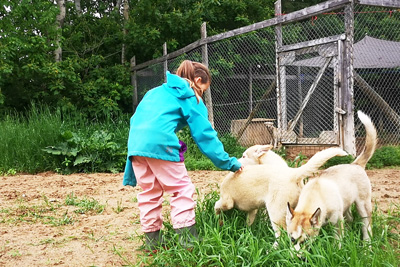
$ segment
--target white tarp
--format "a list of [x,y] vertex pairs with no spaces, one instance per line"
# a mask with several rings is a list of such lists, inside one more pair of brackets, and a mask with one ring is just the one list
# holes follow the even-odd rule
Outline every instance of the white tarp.
[[[354,68],[358,69],[369,68],[393,68],[400,67],[400,42],[390,41],[378,39],[372,37],[366,36],[361,40],[354,44]],[[322,67],[325,61],[324,57],[315,57],[313,58],[296,61],[289,65],[297,66],[318,67]]]

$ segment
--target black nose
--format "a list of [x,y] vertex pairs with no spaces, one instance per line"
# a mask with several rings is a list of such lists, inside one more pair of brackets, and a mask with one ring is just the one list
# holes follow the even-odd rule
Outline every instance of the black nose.
[[296,242],[296,239],[292,237],[291,238],[291,242],[294,243]]

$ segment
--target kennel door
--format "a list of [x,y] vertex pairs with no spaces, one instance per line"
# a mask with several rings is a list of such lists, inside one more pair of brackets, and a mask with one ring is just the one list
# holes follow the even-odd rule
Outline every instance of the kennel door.
[[[281,134],[280,138],[281,144],[299,144],[310,145],[314,144],[329,145],[335,145],[339,144],[339,130],[338,111],[340,106],[338,101],[339,85],[339,71],[338,48],[340,40],[335,40],[335,38],[331,38],[334,42],[315,45],[310,42],[283,47],[277,56],[278,72],[278,127]],[[321,40],[316,40],[315,43],[321,42]]]

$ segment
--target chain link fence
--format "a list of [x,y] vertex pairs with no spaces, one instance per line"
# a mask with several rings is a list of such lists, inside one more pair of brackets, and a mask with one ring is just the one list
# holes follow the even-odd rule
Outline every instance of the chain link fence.
[[[336,9],[328,8],[308,9],[296,14],[310,13],[290,19],[281,24],[282,20],[270,20],[247,27],[243,33],[238,34],[242,28],[224,34],[227,38],[220,38],[216,41],[207,42],[207,38],[194,47],[170,56],[166,55],[153,63],[134,66],[138,102],[150,88],[163,84],[165,80],[165,69],[175,72],[180,63],[185,59],[202,62],[204,49],[207,49],[209,68],[212,74],[211,99],[205,99],[211,107],[215,129],[221,134],[231,134],[237,137],[243,146],[274,143],[280,142],[284,145],[343,145],[343,124],[341,120],[346,110],[343,110],[343,66],[346,67],[346,51],[343,47],[349,34],[354,38],[351,78],[354,82],[353,92],[354,110],[361,110],[368,114],[376,124],[381,145],[398,145],[400,141],[400,55],[400,7],[382,7],[382,1],[376,1],[376,6],[362,4],[357,2],[352,10],[353,23],[346,22],[346,8],[353,2],[344,0],[338,1],[327,1],[324,6],[331,6],[329,2],[343,2]],[[354,119],[355,138],[357,146],[363,145],[364,129],[356,117]],[[281,46],[277,45],[277,28],[281,33]],[[375,0],[368,0],[369,4]],[[319,13],[312,12],[319,9]]]

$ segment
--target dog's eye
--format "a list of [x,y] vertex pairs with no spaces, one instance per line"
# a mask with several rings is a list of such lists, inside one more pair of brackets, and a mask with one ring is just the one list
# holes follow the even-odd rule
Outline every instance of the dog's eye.
[[292,237],[291,236],[291,241],[292,243],[296,243],[296,239]]

